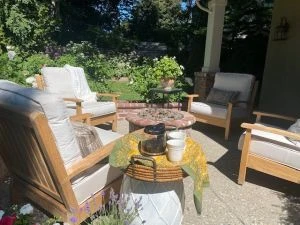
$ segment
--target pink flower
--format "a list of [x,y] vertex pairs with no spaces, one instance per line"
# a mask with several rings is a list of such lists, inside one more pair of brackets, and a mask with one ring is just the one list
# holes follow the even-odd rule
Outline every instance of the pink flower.
[[0,221],[0,225],[13,225],[16,220],[16,216],[4,216]]

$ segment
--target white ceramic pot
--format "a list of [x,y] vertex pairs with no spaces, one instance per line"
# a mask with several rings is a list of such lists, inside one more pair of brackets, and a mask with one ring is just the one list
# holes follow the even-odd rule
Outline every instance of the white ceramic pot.
[[168,140],[177,139],[185,140],[186,136],[186,133],[183,131],[171,131],[167,133],[167,136]]
[[141,206],[136,217],[129,225],[181,225],[183,216],[184,203],[185,199],[183,181],[163,182],[150,182],[137,180],[130,177],[124,175],[120,193],[123,198],[127,200],[126,205],[126,209],[133,209],[138,201]]
[[185,147],[185,141],[180,139],[172,139],[167,141],[167,147],[168,153],[167,151],[168,160],[173,162],[177,162],[182,160]]

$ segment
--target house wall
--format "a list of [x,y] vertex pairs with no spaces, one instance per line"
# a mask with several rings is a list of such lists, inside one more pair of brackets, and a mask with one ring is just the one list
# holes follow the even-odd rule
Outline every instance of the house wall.
[[[296,0],[276,0],[274,5],[271,29],[266,59],[259,106],[259,110],[261,110],[293,116],[300,117],[300,1]],[[280,24],[280,20],[282,16],[286,17],[289,24],[289,28],[287,40],[281,41],[273,41],[274,37],[275,27]]]

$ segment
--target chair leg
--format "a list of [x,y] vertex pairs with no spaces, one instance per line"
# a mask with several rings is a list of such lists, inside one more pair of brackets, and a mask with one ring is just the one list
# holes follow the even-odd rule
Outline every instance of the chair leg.
[[225,134],[225,140],[227,141],[229,137],[230,127],[230,120],[228,121],[226,121]]
[[116,113],[112,122],[112,131],[116,132],[117,130],[117,115]]
[[242,165],[242,161],[241,163],[239,171],[238,182],[238,184],[243,185],[245,181],[246,173],[246,165]]
[[251,130],[247,129],[246,132],[246,133],[243,146],[241,157],[239,173],[238,180],[238,184],[242,184],[241,185],[245,182],[246,172],[248,160],[249,149],[250,145],[251,137]]

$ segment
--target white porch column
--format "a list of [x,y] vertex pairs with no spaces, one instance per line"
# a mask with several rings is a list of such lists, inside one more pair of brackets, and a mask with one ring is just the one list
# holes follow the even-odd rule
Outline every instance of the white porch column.
[[219,65],[221,49],[223,29],[224,22],[225,8],[227,4],[227,0],[210,0],[208,3],[208,7],[211,12],[208,15],[207,31],[206,38],[205,52],[204,63],[202,70],[204,72],[217,72],[221,69],[219,69]]

